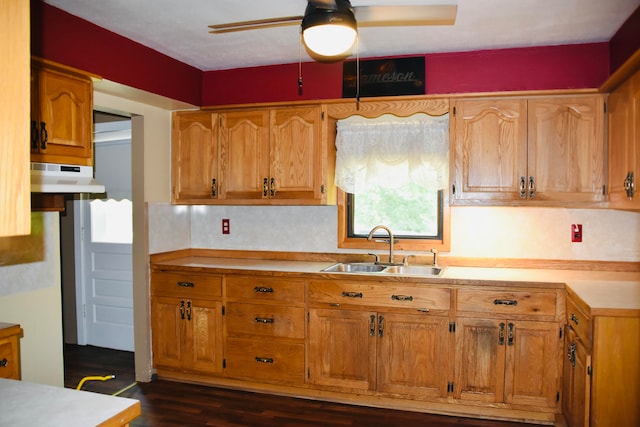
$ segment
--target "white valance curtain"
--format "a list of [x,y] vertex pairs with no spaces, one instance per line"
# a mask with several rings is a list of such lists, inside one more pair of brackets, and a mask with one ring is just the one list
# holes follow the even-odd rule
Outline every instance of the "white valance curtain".
[[449,151],[449,119],[448,114],[438,117],[420,113],[404,118],[387,114],[374,119],[354,116],[338,121],[336,145],[337,150],[335,180],[337,186],[346,192],[356,194],[374,186],[389,188],[399,188],[412,182],[427,189],[440,190],[448,187]]

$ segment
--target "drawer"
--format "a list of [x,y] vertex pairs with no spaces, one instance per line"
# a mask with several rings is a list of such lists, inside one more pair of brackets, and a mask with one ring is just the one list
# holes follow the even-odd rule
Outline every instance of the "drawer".
[[238,338],[227,338],[225,376],[232,378],[251,380],[262,382],[272,382],[292,384],[300,384],[304,382],[304,345],[284,343],[265,340]]
[[528,291],[465,289],[459,289],[457,296],[457,308],[459,315],[465,312],[472,313],[475,317],[479,314],[486,317],[487,315],[540,317],[555,318],[557,309],[557,295],[555,291]]
[[184,298],[209,298],[222,296],[222,281],[221,276],[183,272],[151,272],[151,295],[173,296]]
[[266,304],[255,304],[228,302],[225,315],[228,335],[255,335],[263,337],[277,337],[297,339],[304,339],[304,307],[289,307],[280,305]]
[[569,297],[567,300],[567,323],[576,333],[576,334],[587,347],[591,348],[592,340],[592,321],[589,315],[585,314]]
[[232,299],[260,301],[277,301],[298,304],[304,304],[304,280],[294,280],[283,278],[278,278],[255,276],[226,276],[225,281],[225,289],[227,298]]
[[18,352],[16,339],[12,338],[5,339],[0,339],[0,378],[20,380],[20,369],[18,357]]
[[421,310],[449,310],[451,305],[451,289],[421,285],[398,285],[386,283],[372,284],[349,283],[334,281],[309,282],[308,289],[309,303],[326,303],[332,305],[339,305],[346,304],[388,307],[409,308]]

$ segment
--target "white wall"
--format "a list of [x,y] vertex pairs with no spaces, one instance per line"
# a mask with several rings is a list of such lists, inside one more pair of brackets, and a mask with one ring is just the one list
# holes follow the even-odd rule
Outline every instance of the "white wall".
[[[514,258],[572,260],[640,261],[640,213],[611,210],[511,207],[452,207],[451,212],[451,251],[442,256],[490,258]],[[333,206],[316,207],[254,206],[174,206],[164,203],[149,204],[150,254],[191,247],[197,248],[315,252],[344,252],[337,248],[337,208]],[[583,224],[583,243],[570,243],[571,227],[575,223]],[[221,234],[221,221],[224,217],[230,219],[230,235]],[[185,218],[191,223],[187,234]],[[387,248],[381,247],[380,253],[386,253]]]

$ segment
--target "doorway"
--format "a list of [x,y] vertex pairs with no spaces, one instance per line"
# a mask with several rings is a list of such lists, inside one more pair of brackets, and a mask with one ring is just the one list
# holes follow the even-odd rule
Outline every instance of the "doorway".
[[66,211],[61,217],[61,259],[63,302],[63,327],[65,344],[87,345],[134,352],[132,268],[131,121],[128,116],[94,111],[94,151],[95,155],[94,168],[96,179],[105,185],[107,194],[89,195],[76,195],[66,201]]

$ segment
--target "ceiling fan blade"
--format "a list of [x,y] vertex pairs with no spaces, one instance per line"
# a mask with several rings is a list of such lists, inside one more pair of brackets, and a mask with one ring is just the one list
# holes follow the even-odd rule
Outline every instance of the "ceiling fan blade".
[[211,30],[208,32],[215,34],[251,30],[294,25],[299,25],[303,17],[301,16],[291,16],[289,17],[285,17],[236,22],[232,23],[208,25]]
[[457,5],[415,5],[413,6],[366,6],[354,7],[354,13],[359,27],[388,26],[411,26],[434,25],[454,25],[457,12]]

